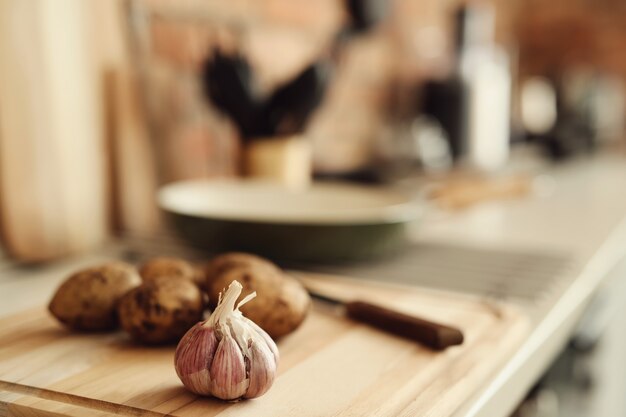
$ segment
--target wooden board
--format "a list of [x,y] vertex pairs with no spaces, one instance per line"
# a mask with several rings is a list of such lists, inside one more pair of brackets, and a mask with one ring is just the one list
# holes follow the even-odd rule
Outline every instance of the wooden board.
[[107,91],[108,121],[113,189],[113,207],[116,227],[126,232],[148,235],[152,236],[162,228],[160,216],[156,200],[157,190],[157,169],[152,147],[140,101],[137,77],[131,70],[110,70],[104,76]]
[[72,333],[60,327],[42,307],[0,320],[0,416],[154,416],[171,415],[184,417],[203,416],[330,416],[393,415],[448,416],[457,408],[496,371],[522,341],[528,329],[528,321],[512,307],[500,305],[497,310],[479,300],[445,293],[412,288],[396,288],[344,279],[309,275],[302,278],[321,291],[347,298],[358,297],[462,328],[466,337],[465,344],[440,352],[433,352],[419,345],[347,320],[330,307],[317,303],[301,328],[278,343],[281,354],[279,376],[271,390],[262,398],[234,403],[198,397],[186,391],[178,380],[173,367],[173,347],[145,347],[134,345],[121,333],[87,335]]
[[0,1],[0,227],[4,247],[16,258],[26,261],[45,261],[98,246],[109,237],[107,203],[108,197],[98,73],[90,28],[85,18],[90,13],[88,2],[77,0],[61,0],[56,2]]

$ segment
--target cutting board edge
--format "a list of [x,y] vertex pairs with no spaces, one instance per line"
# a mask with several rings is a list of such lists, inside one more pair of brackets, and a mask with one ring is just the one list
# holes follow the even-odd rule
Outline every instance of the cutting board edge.
[[[8,393],[16,396],[10,403],[0,399],[1,411],[5,408],[8,417],[19,417],[23,416],[34,417],[72,417],[93,416],[95,410],[98,416],[107,417],[132,416],[159,417],[168,415],[166,414],[125,405],[56,391],[48,389],[42,389],[25,385],[0,380],[0,393]],[[56,411],[61,407],[63,412]],[[1,413],[0,417],[6,417]]]

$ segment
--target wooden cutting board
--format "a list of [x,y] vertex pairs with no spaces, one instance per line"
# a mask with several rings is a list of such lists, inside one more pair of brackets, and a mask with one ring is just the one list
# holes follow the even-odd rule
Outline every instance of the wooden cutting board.
[[278,377],[271,390],[260,399],[231,403],[195,396],[184,389],[176,376],[173,365],[174,347],[145,347],[133,345],[123,333],[98,334],[75,334],[63,329],[47,313],[43,307],[0,320],[0,416],[154,416],[171,415],[184,417],[201,416],[356,416],[369,415],[446,416],[451,414],[495,372],[520,344],[529,329],[527,319],[512,307],[504,305],[494,306],[473,298],[415,288],[390,287],[333,277],[307,275],[302,278],[320,291],[346,298],[357,297],[462,328],[466,336],[465,344],[436,353],[416,344],[345,319],[329,306],[316,303],[304,324],[295,333],[278,342],[281,358]]
[[62,0],[56,2],[0,1],[0,226],[3,245],[12,256],[23,261],[46,261],[99,246],[109,237],[108,184],[100,102],[99,81],[91,30],[86,18],[92,16],[88,2],[77,0]]

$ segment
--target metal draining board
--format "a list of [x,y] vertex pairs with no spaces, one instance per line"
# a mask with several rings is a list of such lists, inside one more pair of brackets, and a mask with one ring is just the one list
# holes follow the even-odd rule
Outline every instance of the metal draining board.
[[374,261],[361,264],[338,266],[313,266],[299,265],[300,269],[357,277],[369,280],[383,281],[400,284],[422,286],[468,293],[530,305],[535,305],[550,298],[574,278],[573,270],[575,266],[571,255],[563,253],[532,252],[515,250],[499,250],[443,244],[422,243],[412,245],[400,254],[384,261]]

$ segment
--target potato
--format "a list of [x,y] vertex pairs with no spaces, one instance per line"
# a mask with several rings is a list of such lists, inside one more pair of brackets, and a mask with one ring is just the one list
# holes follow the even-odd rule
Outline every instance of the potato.
[[[257,291],[257,297],[241,307],[242,313],[261,327],[273,338],[279,338],[292,332],[301,324],[310,308],[310,297],[301,284],[293,278],[288,276],[273,264],[260,258],[246,258],[246,262],[241,262],[241,254],[236,254],[237,261],[230,264],[230,268],[223,268],[218,274],[214,275],[209,287],[209,297],[213,303],[217,302],[219,293],[234,280],[239,281],[244,287],[243,292],[244,296],[253,291]],[[228,264],[223,257],[219,261],[224,265]],[[253,260],[247,264],[247,260]]]
[[129,292],[120,300],[118,312],[122,328],[136,340],[142,343],[151,344],[160,344],[176,342],[181,338],[188,329],[202,319],[204,306],[202,293],[197,286],[190,281],[183,279],[173,280],[166,276],[160,276],[144,282]]
[[196,284],[201,288],[204,288],[206,283],[203,271],[183,259],[170,257],[157,257],[149,260],[142,264],[139,269],[139,273],[144,281],[149,281],[162,276],[170,277],[172,279],[186,279]]
[[48,307],[50,312],[62,323],[75,330],[97,331],[114,329],[118,324],[118,320],[116,308],[121,297],[127,292],[141,283],[141,279],[132,265],[120,262],[112,262],[107,264],[78,271],[71,275],[57,290]]
[[[276,265],[269,261],[258,256],[252,254],[237,252],[230,252],[218,256],[211,260],[204,268],[207,289],[211,287],[213,281],[217,279],[225,272],[234,268],[245,267],[266,268],[276,273],[282,273]],[[214,299],[214,304],[218,299]]]

